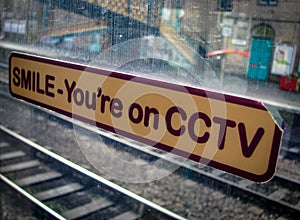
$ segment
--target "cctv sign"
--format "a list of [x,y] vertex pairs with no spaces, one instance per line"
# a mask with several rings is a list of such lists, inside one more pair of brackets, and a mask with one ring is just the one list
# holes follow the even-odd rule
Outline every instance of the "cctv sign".
[[13,96],[47,108],[98,127],[127,137],[166,151],[215,168],[258,182],[268,181],[273,175],[275,171],[278,153],[281,141],[282,131],[270,114],[261,102],[251,100],[185,86],[153,80],[118,72],[45,58],[18,53],[11,53],[9,64],[9,83],[10,91]]

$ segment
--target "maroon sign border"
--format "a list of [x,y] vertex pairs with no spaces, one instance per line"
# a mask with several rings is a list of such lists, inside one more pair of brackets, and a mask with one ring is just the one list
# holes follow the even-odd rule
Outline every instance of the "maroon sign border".
[[[102,75],[121,79],[125,80],[129,80],[143,84],[146,84],[176,91],[186,92],[187,91],[191,94],[195,95],[223,101],[265,111],[268,111],[261,102],[234,96],[205,90],[156,80],[135,76],[125,73],[83,65],[64,61],[16,52],[11,52],[9,59],[9,89],[11,94],[15,97],[54,111],[69,117],[74,118],[83,122],[94,125],[94,121],[78,115],[74,115],[72,112],[68,112],[62,109],[57,108],[17,94],[13,94],[11,86],[11,61],[13,57],[21,58],[24,59],[58,66]],[[126,137],[152,146],[159,149],[187,158],[196,162],[200,161],[210,166],[256,182],[265,182],[272,178],[275,172],[278,154],[281,141],[282,130],[277,126],[275,126],[268,168],[265,174],[258,175],[227,165],[183,151],[161,143],[156,143],[156,142],[122,130],[120,130],[102,123],[96,122],[97,127],[108,131],[122,135]]]

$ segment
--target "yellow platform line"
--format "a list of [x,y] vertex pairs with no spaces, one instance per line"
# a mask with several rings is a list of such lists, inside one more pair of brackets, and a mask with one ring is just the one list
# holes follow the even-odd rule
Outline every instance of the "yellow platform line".
[[191,53],[191,51],[194,51],[191,48],[181,36],[175,31],[173,27],[172,27],[167,23],[163,21],[161,22],[160,31],[165,38],[184,56],[191,64],[195,64],[194,53]]

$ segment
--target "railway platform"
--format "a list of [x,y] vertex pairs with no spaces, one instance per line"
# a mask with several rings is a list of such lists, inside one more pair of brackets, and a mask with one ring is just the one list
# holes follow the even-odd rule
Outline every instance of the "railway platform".
[[229,93],[236,96],[240,96],[261,101],[266,104],[277,107],[280,109],[284,108],[296,113],[300,113],[300,94],[294,91],[283,90],[279,88],[279,83],[270,81],[262,81],[250,79],[246,78],[245,74],[240,74],[233,73],[229,74],[224,74],[223,89],[225,93]]
[[[273,106],[279,109],[287,109],[294,113],[300,113],[300,94],[294,91],[283,90],[279,88],[279,83],[270,81],[263,81],[251,79],[248,79],[245,74],[237,73],[225,73],[224,76],[223,83],[219,82],[220,85],[218,89],[223,93],[247,98],[263,102],[263,103],[268,105]],[[0,73],[1,79],[8,80],[7,65],[3,66],[4,64],[1,66]]]

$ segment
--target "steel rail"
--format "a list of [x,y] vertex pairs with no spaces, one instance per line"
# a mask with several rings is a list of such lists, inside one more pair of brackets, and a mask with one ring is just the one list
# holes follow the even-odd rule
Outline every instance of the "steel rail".
[[[171,218],[183,220],[184,218],[181,216],[146,199],[120,186],[94,173],[90,171],[59,155],[54,153],[32,141],[22,136],[7,128],[0,124],[0,130],[1,130],[19,140],[29,146],[53,159],[70,168],[73,170],[75,170],[83,175],[93,179],[123,194],[161,213],[170,217]],[[44,208],[43,204],[38,203],[34,198],[30,197],[30,200],[37,202],[35,203],[47,211],[49,210]],[[23,195],[26,193],[21,190]],[[2,179],[2,174],[1,177]]]
[[45,211],[50,214],[54,217],[60,220],[66,220],[66,218],[62,216],[58,213],[50,208],[42,202],[37,199],[29,193],[22,188],[6,177],[0,173],[0,179],[8,185],[10,186],[18,192],[24,196],[36,205],[41,208]]

